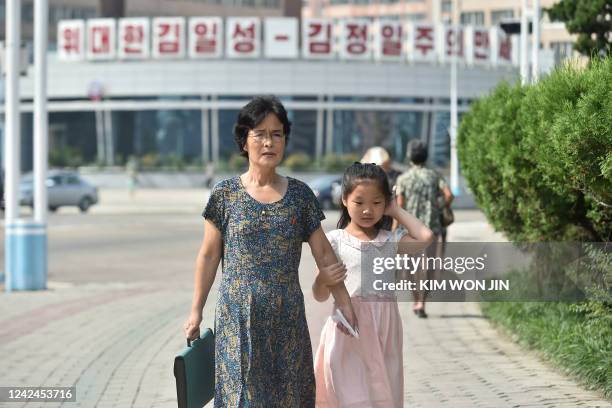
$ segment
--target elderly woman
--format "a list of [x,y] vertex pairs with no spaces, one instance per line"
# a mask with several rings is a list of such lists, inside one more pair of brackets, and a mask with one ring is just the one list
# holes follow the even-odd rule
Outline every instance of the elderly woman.
[[[318,267],[342,272],[346,269],[339,263],[319,223],[324,216],[312,191],[303,182],[276,174],[276,167],[281,163],[291,126],[283,106],[275,97],[256,97],[240,111],[234,130],[235,139],[242,154],[248,158],[249,166],[246,173],[220,182],[214,186],[204,212],[204,237],[197,259],[195,274],[195,286],[191,314],[184,326],[186,338],[197,338],[204,306],[221,260],[223,271],[216,311],[215,369],[216,373],[215,407],[315,407],[315,385],[311,344],[305,316],[303,295],[298,278],[298,270],[303,242],[308,242]],[[337,305],[353,326],[357,323],[347,290],[341,283],[331,288]]]

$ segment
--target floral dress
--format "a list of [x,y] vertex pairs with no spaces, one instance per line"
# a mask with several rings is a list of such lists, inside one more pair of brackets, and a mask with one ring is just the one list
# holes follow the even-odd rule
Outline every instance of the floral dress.
[[243,407],[315,407],[315,385],[311,344],[305,315],[304,302],[298,276],[302,245],[319,226],[324,215],[314,194],[305,183],[289,177],[286,194],[281,200],[268,204],[259,202],[248,194],[237,176],[218,183],[213,189],[203,215],[219,229],[223,238],[222,278],[216,310],[215,335],[216,388],[214,406],[220,408]]

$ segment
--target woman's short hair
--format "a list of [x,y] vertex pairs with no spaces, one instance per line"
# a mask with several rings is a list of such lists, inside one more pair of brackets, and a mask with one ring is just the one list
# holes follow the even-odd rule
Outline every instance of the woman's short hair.
[[234,138],[242,156],[248,157],[248,153],[244,149],[249,131],[253,129],[257,126],[270,114],[274,114],[283,125],[283,131],[287,142],[291,128],[291,123],[288,118],[286,110],[277,97],[270,95],[267,96],[256,96],[240,110],[233,130]]
[[419,165],[423,164],[427,161],[428,155],[428,149],[425,143],[418,139],[413,139],[408,143],[408,147],[407,152],[409,159],[412,163]]

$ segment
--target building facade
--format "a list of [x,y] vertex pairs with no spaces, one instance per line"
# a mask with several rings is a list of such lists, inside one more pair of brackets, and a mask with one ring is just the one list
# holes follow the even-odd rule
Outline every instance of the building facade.
[[[452,23],[453,7],[458,7],[460,24],[480,26],[494,26],[503,21],[513,20],[518,21],[521,15],[521,1],[513,0],[306,0],[302,12],[303,17],[345,18],[349,17],[362,18],[376,18],[380,17],[410,21],[437,23]],[[552,51],[556,63],[566,58],[576,55],[572,48],[576,36],[568,33],[563,23],[551,22],[543,10],[558,1],[554,0],[540,0],[541,14],[541,38],[540,49]]]
[[[296,59],[292,60],[258,58],[247,60],[222,58],[213,60],[192,60],[188,58],[164,61],[148,59],[140,61],[60,61],[52,44],[49,56],[49,144],[52,162],[59,157],[69,164],[124,165],[131,156],[146,162],[170,165],[179,161],[188,165],[228,161],[237,151],[231,132],[239,109],[255,94],[276,94],[285,103],[294,126],[286,154],[305,153],[314,160],[329,155],[360,154],[373,145],[385,146],[396,161],[404,161],[407,141],[416,137],[429,144],[431,165],[447,168],[450,156],[449,127],[450,67],[437,61],[423,62],[383,62],[372,60],[357,61]],[[128,17],[183,16],[285,16],[295,12],[295,4],[288,0],[243,0],[233,8],[224,3],[230,0],[211,1],[127,0],[120,5],[81,0],[61,1],[50,0],[51,44],[56,43],[57,21],[65,19],[84,19],[120,13]],[[511,66],[501,67],[461,65],[459,69],[459,112],[466,112],[470,103],[486,94],[502,80],[513,81],[517,80],[517,70]],[[32,123],[33,71],[32,66],[21,80],[22,104],[22,168],[28,171],[32,166]],[[412,15],[410,22],[427,21],[431,18],[433,0],[403,2],[401,15]],[[30,38],[24,21],[24,39]]]

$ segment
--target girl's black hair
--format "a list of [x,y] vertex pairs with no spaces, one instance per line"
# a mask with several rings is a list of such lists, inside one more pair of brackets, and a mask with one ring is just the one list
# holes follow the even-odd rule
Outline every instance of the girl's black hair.
[[[381,166],[371,163],[362,163],[356,162],[345,170],[342,183],[342,197],[345,201],[348,196],[352,193],[357,186],[363,182],[374,182],[379,188],[385,198],[386,205],[392,198],[392,192],[388,180],[387,175]],[[341,215],[336,228],[343,229],[351,222],[347,207],[341,201]],[[391,225],[391,217],[385,215],[375,224],[375,228],[381,229],[383,225]]]
[[240,111],[233,129],[234,139],[242,156],[248,157],[248,153],[243,150],[246,143],[248,132],[256,127],[265,119],[267,115],[271,113],[275,115],[283,125],[283,130],[286,142],[288,142],[291,126],[286,109],[277,97],[270,95],[266,96],[256,96],[247,104]]

